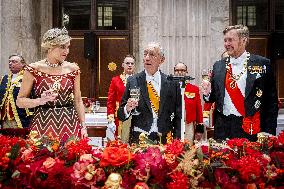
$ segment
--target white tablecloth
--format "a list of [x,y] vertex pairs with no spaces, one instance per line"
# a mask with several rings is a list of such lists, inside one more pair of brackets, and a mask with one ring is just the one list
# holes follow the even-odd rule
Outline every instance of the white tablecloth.
[[86,113],[85,116],[85,122],[87,126],[90,125],[98,125],[103,126],[108,124],[107,117],[107,113],[94,113],[96,114],[90,113]]
[[[107,113],[94,113],[96,114],[90,113],[86,113],[85,116],[85,120],[86,126],[107,126],[108,123],[107,118]],[[91,145],[102,147],[102,140],[104,140],[105,141],[104,145],[106,145],[106,141],[108,140],[113,140],[114,138],[113,134],[108,128],[106,131],[106,138],[94,137],[90,137],[91,141],[88,143]]]

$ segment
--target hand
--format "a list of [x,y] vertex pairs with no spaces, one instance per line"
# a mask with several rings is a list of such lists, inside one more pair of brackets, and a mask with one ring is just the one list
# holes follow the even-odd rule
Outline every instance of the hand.
[[138,101],[133,98],[129,98],[126,105],[126,109],[128,113],[132,111],[134,108],[138,106]]
[[206,80],[202,80],[200,88],[202,94],[206,96],[209,96],[211,92],[211,82],[210,82]]
[[81,129],[81,137],[83,138],[87,138],[88,136],[87,129],[88,128],[84,127]]
[[116,126],[114,122],[113,121],[109,123],[108,123],[107,127],[108,125],[108,130],[109,128],[111,132],[114,133],[115,133],[116,129]]
[[40,98],[39,99],[39,105],[43,105],[50,101],[52,102],[55,101],[58,95],[59,94],[53,91],[55,90],[50,89],[48,90],[42,92],[44,93],[42,93]]

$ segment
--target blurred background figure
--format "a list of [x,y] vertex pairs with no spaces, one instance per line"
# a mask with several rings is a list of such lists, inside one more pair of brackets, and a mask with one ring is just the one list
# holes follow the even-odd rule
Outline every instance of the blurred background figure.
[[16,104],[16,100],[22,83],[23,77],[23,69],[26,64],[24,59],[21,55],[17,54],[13,54],[9,56],[9,69],[10,69],[9,73],[3,76],[0,81],[0,114],[2,129],[6,129],[13,128],[11,129],[22,128],[28,128],[29,125],[31,112],[28,108],[19,108]]
[[[192,84],[188,81],[186,81],[184,98],[185,106],[185,139],[189,141],[192,145],[194,138],[196,125],[198,124],[203,126],[203,115],[201,101],[199,90],[198,86],[196,86]],[[177,76],[186,76],[188,72],[187,67],[184,63],[179,62],[175,65],[174,70],[174,75]]]
[[135,57],[131,55],[126,55],[123,61],[122,66],[124,70],[122,74],[119,75],[112,78],[108,91],[107,108],[108,128],[114,133],[115,137],[120,136],[121,138],[124,142],[128,142],[129,138],[130,127],[130,123],[127,123],[127,121],[123,122],[119,121],[118,117],[117,116],[117,111],[119,107],[122,97],[124,93],[128,77],[132,76],[134,72],[135,68]]

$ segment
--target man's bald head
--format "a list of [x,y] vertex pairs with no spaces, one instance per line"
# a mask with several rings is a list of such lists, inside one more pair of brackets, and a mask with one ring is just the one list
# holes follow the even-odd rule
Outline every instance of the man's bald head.
[[187,66],[183,63],[180,62],[176,64],[174,68],[174,75],[177,76],[184,76],[188,73],[187,68]]

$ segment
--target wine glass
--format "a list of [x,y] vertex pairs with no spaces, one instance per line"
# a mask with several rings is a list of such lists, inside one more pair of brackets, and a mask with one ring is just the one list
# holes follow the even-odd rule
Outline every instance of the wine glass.
[[202,70],[202,80],[200,88],[201,86],[201,90],[203,94],[204,95],[206,96],[210,94],[211,88],[211,83],[212,73],[212,69],[206,69]]
[[99,111],[100,107],[100,102],[98,101],[95,102],[95,107],[96,111]]
[[[49,92],[46,94],[49,95],[57,95],[57,96],[59,95],[59,91],[61,86],[60,82],[56,81],[52,83],[48,83],[48,88]],[[52,105],[55,105],[55,102],[56,100],[50,103],[54,104]]]
[[94,113],[100,109],[100,102],[99,101],[95,101],[94,103],[93,101],[93,111]]
[[210,81],[209,72],[209,70],[204,69],[202,72],[202,80],[209,81]]
[[[131,89],[130,90],[130,94],[131,98],[132,98],[138,102],[140,97],[140,88],[136,87],[135,87]],[[138,115],[141,113],[137,111],[136,106],[134,110],[132,113],[132,115]]]

